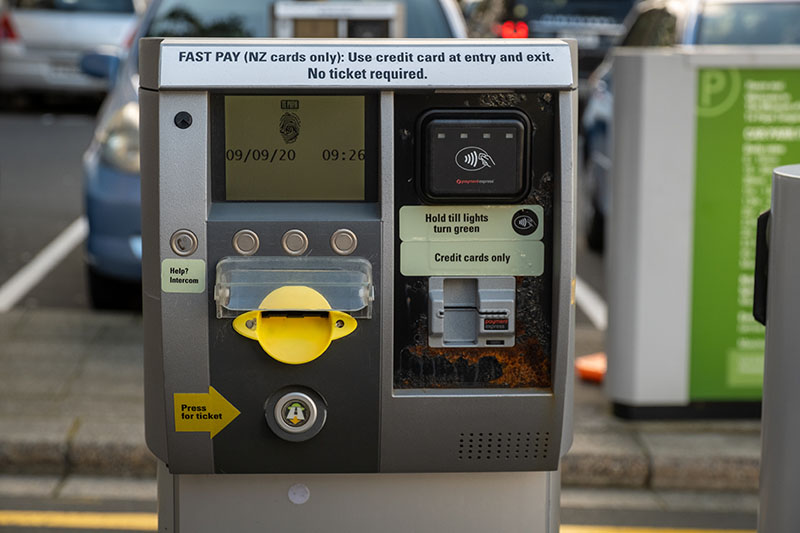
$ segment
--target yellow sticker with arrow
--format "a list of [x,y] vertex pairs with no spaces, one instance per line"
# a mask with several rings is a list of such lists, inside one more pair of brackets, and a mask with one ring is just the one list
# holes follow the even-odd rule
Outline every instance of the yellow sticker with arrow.
[[240,411],[227,400],[217,391],[209,385],[209,393],[174,393],[174,404],[175,428],[177,432],[209,432],[211,439],[215,436],[239,415]]

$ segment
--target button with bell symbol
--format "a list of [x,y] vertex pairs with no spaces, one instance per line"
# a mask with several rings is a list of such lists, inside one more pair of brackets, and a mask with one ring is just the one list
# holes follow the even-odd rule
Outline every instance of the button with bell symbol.
[[324,401],[320,395],[309,389],[302,390],[280,391],[269,398],[265,406],[265,418],[270,429],[279,437],[287,441],[298,442],[307,440],[315,436],[321,430],[325,423],[327,410]]

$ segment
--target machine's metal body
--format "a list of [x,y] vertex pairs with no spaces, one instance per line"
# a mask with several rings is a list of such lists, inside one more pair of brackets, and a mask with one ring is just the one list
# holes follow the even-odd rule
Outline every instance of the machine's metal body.
[[[330,531],[368,531],[395,510],[420,527],[398,527],[397,531],[441,529],[454,510],[424,504],[440,492],[453,492],[440,500],[460,508],[465,531],[498,522],[504,503],[491,510],[477,502],[498,497],[519,508],[514,523],[542,522],[542,532],[556,524],[558,461],[570,444],[570,372],[574,314],[575,46],[566,42],[398,41],[150,40],[141,45],[142,187],[147,443],[162,463],[161,500],[166,527],[195,531],[236,514],[238,507],[263,504],[276,531],[313,531],[313,524],[331,524]],[[309,501],[320,512],[292,518],[292,506]],[[363,501],[360,513],[339,505]],[[465,58],[482,61],[482,75]],[[187,500],[198,506],[195,514],[187,515]]]

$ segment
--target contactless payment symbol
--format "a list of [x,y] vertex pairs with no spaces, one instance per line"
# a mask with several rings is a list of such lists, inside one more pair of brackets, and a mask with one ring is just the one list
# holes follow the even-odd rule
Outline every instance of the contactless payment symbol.
[[515,232],[525,236],[533,234],[536,230],[538,228],[539,222],[538,216],[533,211],[526,209],[522,209],[513,214],[512,221],[512,226]]
[[470,146],[461,149],[455,156],[456,165],[463,170],[470,172],[478,171],[487,168],[495,167],[495,163],[491,156],[482,148],[474,146]]

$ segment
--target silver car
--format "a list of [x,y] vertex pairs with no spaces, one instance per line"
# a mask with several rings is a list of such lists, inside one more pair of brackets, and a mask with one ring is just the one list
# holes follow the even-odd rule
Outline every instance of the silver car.
[[145,8],[145,0],[0,0],[0,91],[44,91],[102,93],[107,89],[108,81],[88,76],[81,71],[80,61],[85,52],[100,51],[110,54],[121,54],[134,37],[138,16]]

